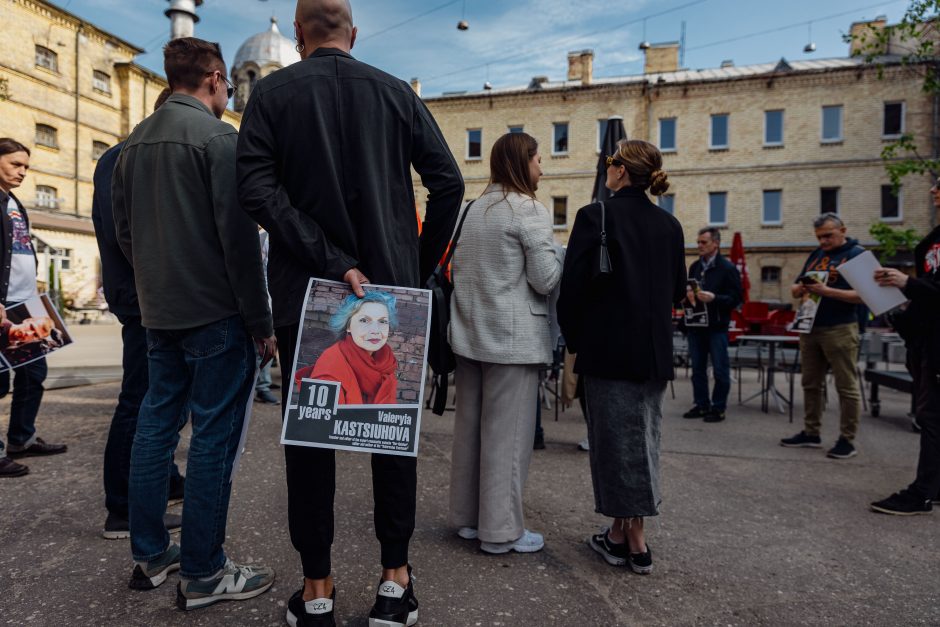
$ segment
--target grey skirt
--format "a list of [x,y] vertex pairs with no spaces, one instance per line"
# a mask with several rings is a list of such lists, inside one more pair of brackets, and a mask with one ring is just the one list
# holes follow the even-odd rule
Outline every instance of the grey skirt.
[[654,381],[640,383],[623,380],[614,380],[585,376],[584,383],[591,469],[596,511],[609,517],[622,518],[656,516],[661,503],[659,466],[662,408],[666,382]]

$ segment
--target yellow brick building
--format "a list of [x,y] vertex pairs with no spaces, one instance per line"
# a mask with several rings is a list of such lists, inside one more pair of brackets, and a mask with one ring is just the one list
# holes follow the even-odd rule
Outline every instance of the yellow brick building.
[[[0,100],[0,136],[11,136],[32,149],[30,173],[16,193],[28,210],[41,261],[40,279],[47,278],[50,264],[58,266],[61,293],[81,306],[94,301],[100,281],[100,265],[91,217],[94,170],[99,156],[111,146],[123,140],[151,110],[158,95],[167,85],[165,78],[133,63],[143,50],[44,0],[0,0],[0,23],[4,24],[4,37],[0,38],[0,79],[5,80],[6,98]],[[227,111],[224,120],[238,127],[241,115]]]
[[[711,224],[722,229],[723,246],[730,246],[733,232],[743,233],[754,299],[789,301],[788,288],[814,244],[812,219],[823,210],[837,210],[853,236],[870,243],[869,226],[879,220],[925,233],[931,228],[930,177],[906,177],[899,198],[887,192],[889,183],[881,157],[882,148],[902,132],[912,132],[922,150],[938,150],[931,140],[936,132],[934,99],[922,91],[922,77],[898,64],[900,57],[886,49],[884,75],[858,57],[773,63],[738,67],[726,62],[721,68],[691,71],[678,68],[678,44],[660,44],[647,49],[644,75],[607,78],[592,77],[593,52],[570,52],[566,81],[536,77],[523,87],[451,93],[425,99],[464,173],[468,200],[480,195],[488,178],[488,154],[496,138],[511,130],[523,130],[539,140],[544,175],[537,195],[554,214],[558,239],[565,241],[577,210],[590,201],[603,128],[610,116],[621,116],[628,137],[650,141],[662,149],[672,188],[659,204],[670,209],[683,224],[691,262],[698,228]],[[853,29],[885,26],[880,22],[853,25]],[[420,180],[414,182],[421,199]]]

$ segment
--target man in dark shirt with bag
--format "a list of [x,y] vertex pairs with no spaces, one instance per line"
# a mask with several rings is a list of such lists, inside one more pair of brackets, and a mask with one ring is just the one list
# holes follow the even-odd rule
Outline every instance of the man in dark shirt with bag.
[[[429,111],[407,83],[356,60],[349,54],[356,37],[350,5],[346,0],[298,0],[294,33],[303,60],[265,77],[256,84],[243,116],[238,145],[238,190],[243,209],[270,234],[268,278],[282,367],[291,369],[308,278],[312,276],[348,282],[357,295],[362,296],[361,282],[422,288],[444,252],[453,230],[464,189],[459,169]],[[303,564],[304,586],[288,601],[287,620],[290,625],[333,625],[334,590],[330,555],[334,532],[335,450],[285,445],[290,536]],[[414,528],[416,497],[416,458],[373,454],[372,465],[375,531],[381,546],[382,575],[369,623],[384,626],[415,624],[418,614],[407,551]],[[430,193],[420,240],[415,223],[412,164]],[[282,389],[282,403],[287,406],[287,385]]]

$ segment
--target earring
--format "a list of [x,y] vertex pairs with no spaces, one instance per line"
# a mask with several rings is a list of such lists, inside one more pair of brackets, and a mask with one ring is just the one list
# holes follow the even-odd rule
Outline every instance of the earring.
[[305,49],[305,45],[302,43],[297,43],[299,44],[295,45],[295,49],[298,53],[302,53]]

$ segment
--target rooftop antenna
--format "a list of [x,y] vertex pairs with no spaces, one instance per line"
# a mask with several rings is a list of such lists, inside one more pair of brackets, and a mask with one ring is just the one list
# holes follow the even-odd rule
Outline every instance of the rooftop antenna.
[[638,47],[639,50],[644,51],[648,50],[651,46],[650,42],[646,39],[646,27],[647,21],[645,17],[643,20],[643,36],[641,42]]
[[461,19],[457,25],[457,29],[461,31],[465,31],[469,29],[469,24],[465,18],[466,6],[466,0],[463,0],[462,5],[462,10]]
[[816,45],[813,41],[812,32],[812,22],[808,22],[808,38],[809,42],[804,46],[803,53],[813,53],[816,49]]
[[490,64],[486,64],[486,79],[484,83],[483,88],[485,90],[492,90],[492,85],[489,79]]
[[684,58],[685,54],[686,42],[686,21],[682,19],[681,24],[680,36],[679,59],[679,68],[681,69],[685,67]]

